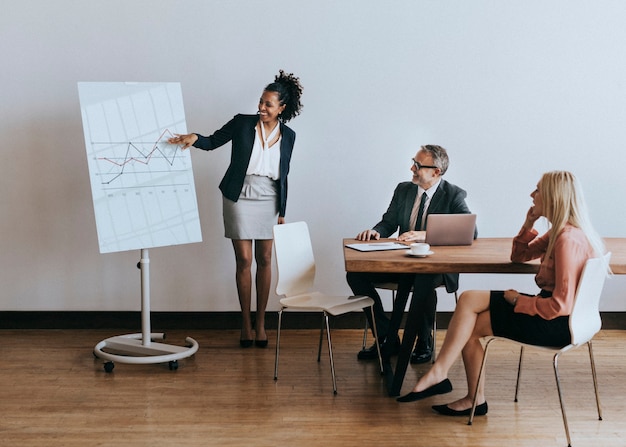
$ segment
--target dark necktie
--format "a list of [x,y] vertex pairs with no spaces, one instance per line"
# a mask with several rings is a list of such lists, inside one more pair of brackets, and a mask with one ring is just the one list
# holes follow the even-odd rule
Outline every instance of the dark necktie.
[[427,193],[423,192],[420,200],[418,208],[414,206],[411,214],[410,219],[411,229],[418,231],[420,231],[422,226],[422,220],[425,204],[427,197]]
[[427,194],[424,192],[422,195],[420,202],[417,218],[417,221],[415,229],[418,231],[422,230],[422,222],[424,210],[425,203],[427,198]]

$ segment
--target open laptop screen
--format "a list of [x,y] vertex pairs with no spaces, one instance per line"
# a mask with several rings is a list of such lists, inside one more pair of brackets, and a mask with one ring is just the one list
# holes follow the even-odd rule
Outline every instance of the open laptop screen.
[[476,214],[429,214],[427,219],[426,238],[426,242],[432,246],[453,245],[471,245],[474,239],[474,235],[476,222]]

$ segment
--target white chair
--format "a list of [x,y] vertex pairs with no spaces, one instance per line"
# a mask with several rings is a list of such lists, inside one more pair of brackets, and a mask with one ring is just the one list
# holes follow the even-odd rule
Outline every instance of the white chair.
[[603,258],[597,258],[589,259],[586,263],[577,288],[574,306],[569,319],[569,324],[571,336],[571,343],[562,348],[557,348],[531,345],[519,342],[503,337],[488,337],[486,344],[473,404],[468,421],[468,425],[472,424],[477,401],[477,393],[481,383],[484,378],[487,355],[491,343],[497,340],[505,340],[521,345],[514,402],[517,402],[521,372],[523,352],[526,347],[547,350],[554,352],[553,365],[563,421],[568,444],[571,447],[571,441],[561,389],[558,366],[559,355],[586,344],[588,348],[592,376],[599,420],[603,420],[598,392],[596,372],[591,339],[601,330],[601,320],[599,310],[599,303],[605,279],[608,273],[608,267],[611,253],[607,253]]
[[[281,308],[278,314],[278,325],[276,346],[274,380],[278,379],[278,369],[280,338],[283,311],[288,309],[303,311],[320,311],[323,315],[323,323],[320,335],[318,351],[318,363],[320,360],[323,334],[326,329],[334,395],[337,391],[329,319],[329,315],[336,316],[355,311],[362,311],[369,306],[373,318],[373,299],[365,296],[330,296],[313,290],[315,275],[315,262],[308,227],[305,222],[296,222],[274,226],[274,243],[278,273],[276,293],[285,297],[280,300]],[[380,370],[382,375],[383,365],[379,347],[377,343]],[[373,330],[376,335],[375,324]]]

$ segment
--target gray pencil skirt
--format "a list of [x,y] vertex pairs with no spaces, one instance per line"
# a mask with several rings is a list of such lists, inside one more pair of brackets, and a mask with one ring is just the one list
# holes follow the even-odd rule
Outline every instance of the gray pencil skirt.
[[238,201],[234,202],[223,196],[223,216],[226,238],[241,240],[262,240],[273,239],[273,226],[278,222],[278,183],[268,177],[253,175],[247,175]]

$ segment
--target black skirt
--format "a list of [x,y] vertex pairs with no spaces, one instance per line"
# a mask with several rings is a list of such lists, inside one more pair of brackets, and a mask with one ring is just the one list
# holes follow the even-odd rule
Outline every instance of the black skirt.
[[[562,347],[568,345],[571,341],[568,316],[561,316],[551,320],[547,320],[537,315],[533,316],[514,312],[514,306],[508,303],[504,298],[504,291],[491,291],[490,300],[490,312],[491,324],[494,335],[504,337],[528,344],[555,347]],[[542,291],[542,298],[549,296],[549,292]]]

